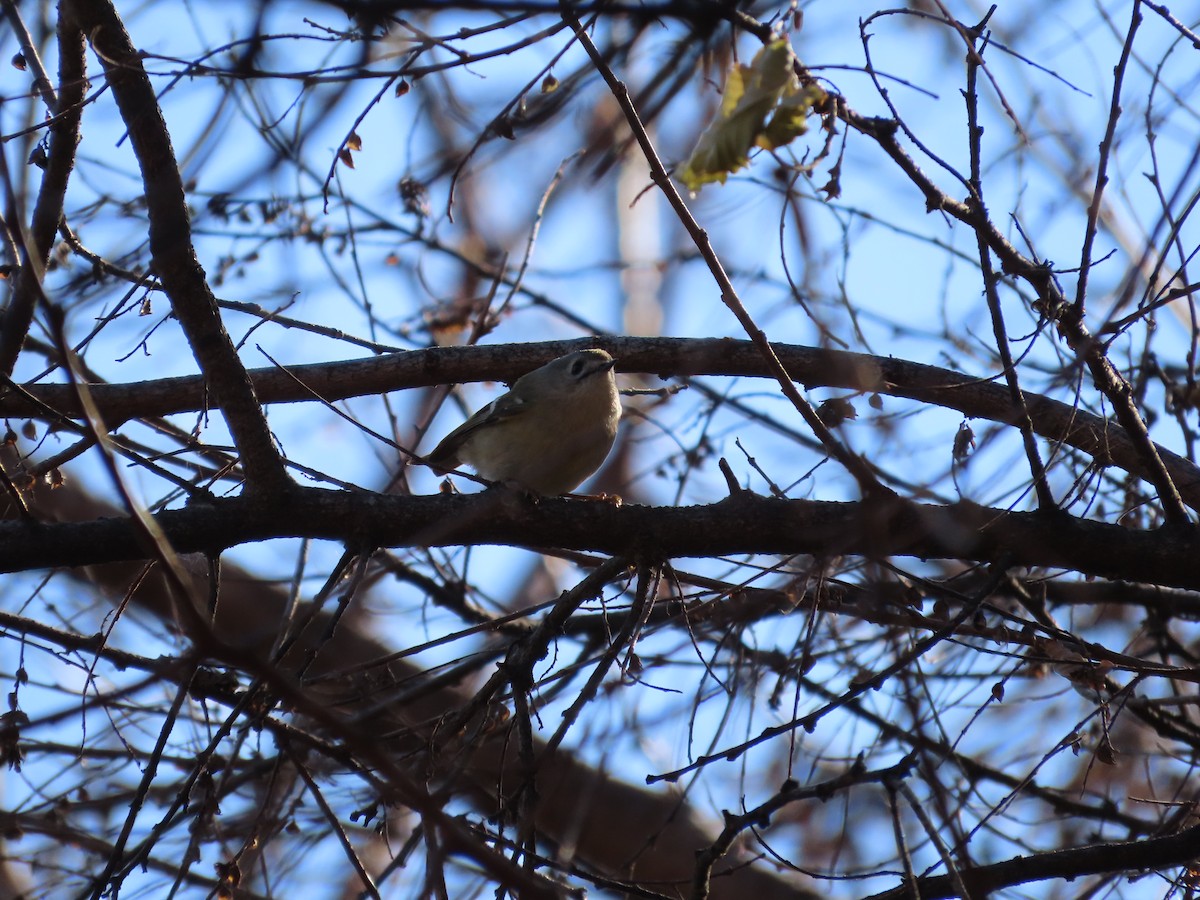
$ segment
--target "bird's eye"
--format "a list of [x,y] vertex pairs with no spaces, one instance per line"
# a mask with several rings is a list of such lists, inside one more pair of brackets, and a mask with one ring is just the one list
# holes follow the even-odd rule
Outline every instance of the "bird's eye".
[[571,377],[579,378],[583,372],[585,365],[584,360],[580,359],[572,363],[570,370]]

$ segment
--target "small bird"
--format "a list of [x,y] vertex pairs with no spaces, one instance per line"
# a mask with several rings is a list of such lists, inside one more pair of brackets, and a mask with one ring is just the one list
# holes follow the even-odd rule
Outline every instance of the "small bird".
[[552,496],[572,491],[601,466],[613,445],[622,411],[613,371],[615,360],[604,350],[588,349],[564,355],[519,378],[510,390],[482,408],[444,438],[426,459],[435,471],[444,472],[463,463],[471,465],[480,476],[491,481],[513,482],[537,494]]

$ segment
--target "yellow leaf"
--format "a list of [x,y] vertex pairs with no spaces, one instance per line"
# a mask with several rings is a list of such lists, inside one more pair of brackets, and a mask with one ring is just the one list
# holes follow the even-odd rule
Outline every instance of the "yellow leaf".
[[795,72],[795,56],[787,39],[779,39],[761,49],[749,65],[735,65],[727,76],[720,113],[702,135],[689,159],[677,172],[679,179],[693,192],[710,181],[724,183],[728,175],[749,164],[749,152],[757,146],[772,150],[784,145],[806,130],[806,117],[825,96],[824,92],[813,84],[802,88]]
[[808,85],[802,89],[784,96],[757,140],[758,146],[770,150],[784,146],[800,135],[807,131],[807,118],[815,106],[824,100],[825,92],[815,85]]

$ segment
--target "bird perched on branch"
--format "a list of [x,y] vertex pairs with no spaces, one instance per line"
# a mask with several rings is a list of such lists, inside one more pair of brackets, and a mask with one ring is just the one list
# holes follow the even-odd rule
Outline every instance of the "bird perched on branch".
[[466,462],[485,480],[515,483],[535,493],[550,496],[572,491],[601,466],[613,445],[622,411],[613,371],[615,360],[604,350],[588,349],[564,355],[519,378],[509,391],[474,413],[468,420],[448,434],[426,458],[432,468],[443,473]]

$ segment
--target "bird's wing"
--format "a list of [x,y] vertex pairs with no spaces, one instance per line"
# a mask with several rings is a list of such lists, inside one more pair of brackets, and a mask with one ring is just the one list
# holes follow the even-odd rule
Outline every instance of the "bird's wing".
[[472,434],[480,428],[521,414],[527,407],[527,403],[512,393],[508,392],[478,410],[470,418],[447,435],[427,457],[427,461],[435,466],[452,467],[457,466],[460,461],[457,455],[459,450]]

